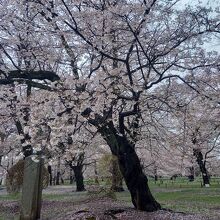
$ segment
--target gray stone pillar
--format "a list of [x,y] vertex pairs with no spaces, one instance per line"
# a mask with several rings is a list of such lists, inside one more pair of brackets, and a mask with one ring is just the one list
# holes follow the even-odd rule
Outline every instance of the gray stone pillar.
[[20,216],[20,220],[35,220],[40,218],[41,205],[42,195],[42,188],[43,180],[42,176],[43,172],[44,159],[39,156],[35,155],[31,155],[25,159],[24,170],[24,175],[22,191],[21,209]]

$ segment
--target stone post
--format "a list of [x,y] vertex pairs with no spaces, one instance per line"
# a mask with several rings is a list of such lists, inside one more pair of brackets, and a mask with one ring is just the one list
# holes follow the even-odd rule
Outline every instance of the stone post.
[[20,220],[33,220],[40,219],[41,203],[42,197],[43,179],[42,174],[43,174],[42,170],[43,170],[44,159],[39,156],[35,155],[32,155],[25,158],[24,171],[24,175],[22,191],[21,209],[20,214]]

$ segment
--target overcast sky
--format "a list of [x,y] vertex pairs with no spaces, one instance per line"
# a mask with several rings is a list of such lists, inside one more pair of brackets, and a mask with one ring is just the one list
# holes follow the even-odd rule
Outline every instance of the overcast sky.
[[180,3],[180,4],[185,5],[189,4],[190,5],[198,5],[198,4],[202,6],[220,6],[219,0],[181,0]]
[[[220,0],[182,0],[177,4],[181,7],[183,7],[189,5],[197,6],[198,5],[208,7],[220,7]],[[219,36],[218,38],[216,37],[213,41],[208,44],[207,42],[206,46],[206,49],[209,50],[216,50],[218,53],[220,50],[220,34],[217,35]]]

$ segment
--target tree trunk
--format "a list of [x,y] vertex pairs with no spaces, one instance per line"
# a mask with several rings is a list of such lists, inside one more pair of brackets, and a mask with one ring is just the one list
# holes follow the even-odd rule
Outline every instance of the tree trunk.
[[203,184],[205,187],[209,187],[210,185],[210,183],[208,174],[205,164],[206,166],[206,161],[203,161],[203,156],[201,151],[197,149],[192,150],[194,151],[194,155],[196,156],[196,160],[199,166],[202,176],[203,180]]
[[61,175],[61,183],[64,184],[64,180]]
[[49,181],[50,187],[52,184],[52,169],[51,165],[48,165]]
[[76,191],[85,191],[84,182],[83,171],[82,173],[83,166],[73,166],[74,176],[75,174],[76,187]]
[[123,186],[123,179],[122,175],[120,171],[117,157],[113,156],[112,155],[111,164],[111,169],[112,179],[112,183],[111,190],[117,192],[119,192],[124,191]]
[[72,168],[70,168],[70,184],[73,184],[74,180]]
[[203,184],[205,187],[209,187],[210,186],[210,182],[208,174],[206,169],[204,166],[204,171],[202,172]]
[[133,205],[139,210],[148,211],[155,211],[161,208],[160,204],[155,200],[150,191],[148,184],[148,180],[145,174],[143,173],[141,165],[138,157],[135,151],[133,150],[127,151],[127,152],[118,156],[119,160],[119,165],[127,186],[129,191],[130,191]]
[[60,180],[59,182],[60,178],[60,173],[61,172],[57,171],[56,180],[56,185],[60,185]]
[[194,176],[194,167],[192,166],[193,167],[189,167],[190,176],[189,174],[188,178],[190,182],[194,181],[195,177]]
[[53,185],[56,185],[56,175],[54,175],[53,180]]
[[60,175],[61,177],[60,173],[61,175],[60,171],[60,167],[61,163],[60,165],[61,160],[60,162],[60,157],[58,157],[57,171],[56,178],[56,185],[60,185]]
[[97,165],[95,160],[94,164],[94,168],[95,178],[95,184],[99,185],[98,174],[97,169]]
[[108,126],[103,127],[99,130],[101,134],[108,144],[111,150],[113,155],[117,156],[119,163],[119,167],[132,198],[132,202],[136,209],[144,211],[155,211],[161,209],[160,204],[155,200],[150,191],[148,184],[148,180],[146,176],[143,172],[139,159],[135,151],[135,144],[129,142],[125,135],[118,135],[116,130],[113,124],[108,124]]
[[155,164],[154,162],[154,177],[155,185],[158,180],[157,169],[157,168]]

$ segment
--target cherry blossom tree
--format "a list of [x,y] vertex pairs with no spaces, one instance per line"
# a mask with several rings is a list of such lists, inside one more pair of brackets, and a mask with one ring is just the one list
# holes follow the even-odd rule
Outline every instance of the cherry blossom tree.
[[[30,106],[29,99],[33,90],[37,88],[40,89],[52,90],[48,85],[48,82],[53,82],[59,79],[58,75],[51,72],[51,63],[48,62],[45,52],[40,50],[41,34],[36,30],[35,16],[32,11],[29,5],[19,1],[8,1],[1,4],[1,10],[2,12],[0,29],[2,36],[0,44],[0,69],[1,101],[1,105],[5,107],[7,110],[8,117],[13,120],[21,140],[21,144],[23,147],[24,155],[27,156],[32,153],[32,147],[30,142],[31,138],[29,131],[30,126],[35,127],[30,120]],[[44,69],[46,65],[47,70]]]
[[[167,105],[173,105],[173,111],[169,111],[168,121],[164,122],[160,120],[169,132],[165,132],[168,136],[166,144],[174,152],[179,151],[179,161],[183,161],[188,160],[188,166],[193,168],[193,164],[196,162],[200,169],[203,179],[203,184],[207,186],[209,185],[209,177],[206,165],[212,163],[212,160],[218,155],[219,143],[219,79],[218,72],[212,72],[211,75],[209,71],[202,74],[196,79],[191,76],[195,86],[196,86],[196,90],[190,90],[183,84],[177,81],[173,82],[168,91],[169,97],[167,100]],[[177,154],[174,158],[178,158]],[[192,165],[189,164],[190,160]]]
[[191,153],[196,159],[196,161],[200,169],[202,175],[203,181],[203,186],[209,186],[209,178],[210,174],[208,174],[207,165],[208,163],[212,163],[213,158],[214,158],[218,155],[216,152],[219,148],[219,138],[220,134],[218,117],[219,113],[219,108],[216,104],[208,102],[202,98],[198,98],[187,106],[182,119],[182,123],[184,123],[186,127],[185,136],[185,146],[188,145],[186,151],[191,149]]
[[[193,89],[193,82],[186,80],[182,75],[196,72],[192,70],[217,66],[218,62],[216,54],[206,54],[201,45],[205,40],[211,37],[211,33],[219,33],[219,23],[209,15],[210,11],[204,8],[179,10],[173,2],[147,1],[140,2],[136,1],[131,2],[127,1],[91,1],[77,2],[61,1],[56,4],[52,2],[45,2],[37,1],[44,18],[54,24],[58,25],[58,30],[68,31],[80,41],[82,46],[75,50],[78,56],[79,49],[84,58],[85,63],[77,62],[81,74],[76,75],[73,82],[76,86],[74,94],[80,96],[80,100],[78,100],[60,114],[79,108],[82,116],[91,124],[96,127],[111,148],[112,153],[118,157],[121,170],[132,197],[132,201],[136,208],[149,211],[159,209],[159,205],[153,198],[147,186],[147,179],[143,172],[138,158],[135,152],[135,144],[137,140],[139,126],[141,122],[142,104],[148,99],[155,101],[153,92],[159,83],[170,83],[167,79],[176,78],[186,83]],[[65,14],[60,21],[61,14]],[[181,72],[180,76],[177,72]]]
[[[176,90],[172,91],[173,96],[168,96],[167,91],[172,83],[172,79],[176,79],[206,98],[206,91],[202,91],[195,85],[194,80],[203,74],[203,70],[208,70],[212,75],[219,67],[219,55],[215,52],[207,52],[204,48],[204,43],[212,40],[213,36],[219,34],[219,21],[215,10],[199,7],[188,7],[181,9],[177,8],[179,1],[169,1],[151,0],[135,1],[92,0],[80,1],[60,0],[56,1],[42,0],[34,0],[20,3],[14,0],[19,6],[20,13],[26,14],[28,22],[27,28],[21,31],[22,35],[30,40],[29,33],[34,34],[41,40],[36,43],[45,57],[60,57],[59,70],[62,74],[59,76],[51,71],[50,67],[54,60],[47,60],[44,71],[38,67],[31,71],[29,66],[23,61],[22,69],[16,68],[16,79],[9,67],[9,71],[1,70],[3,82],[10,80],[15,81],[26,80],[37,83],[33,80],[41,80],[40,85],[50,90],[43,80],[55,81],[61,78],[55,89],[52,99],[43,105],[48,106],[51,102],[56,108],[56,116],[66,118],[70,113],[75,115],[88,126],[92,126],[105,140],[112,152],[118,159],[120,169],[131,195],[132,202],[137,209],[148,211],[154,211],[161,208],[160,204],[153,197],[148,187],[148,180],[143,170],[135,148],[140,138],[141,127],[149,125],[143,116],[152,112],[155,120],[160,117],[162,111],[172,109],[174,105],[170,105],[168,101],[172,101]],[[9,59],[13,65],[15,54],[9,56],[5,45],[3,45],[3,55]],[[45,48],[44,43],[49,41],[53,44],[58,44],[58,49]],[[24,51],[33,51],[33,47],[28,46]],[[32,56],[27,61],[40,59]],[[58,51],[62,53],[62,57],[56,55]],[[16,20],[16,16],[12,14],[12,18]],[[29,109],[23,113],[28,115]],[[5,18],[6,24],[11,23]],[[158,95],[159,87],[162,94]],[[19,22],[17,27],[23,27]],[[28,56],[23,56],[23,60]]]

